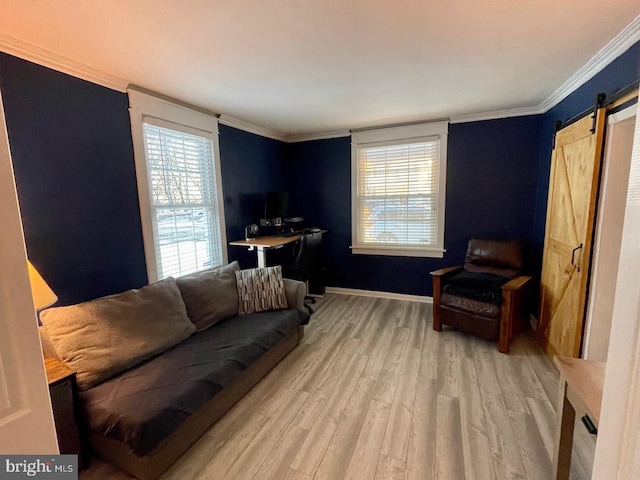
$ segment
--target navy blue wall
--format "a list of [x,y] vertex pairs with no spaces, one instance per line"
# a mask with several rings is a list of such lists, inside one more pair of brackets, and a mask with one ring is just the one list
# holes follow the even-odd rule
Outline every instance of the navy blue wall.
[[551,159],[552,145],[556,122],[568,120],[594,106],[598,93],[610,95],[628,86],[640,78],[640,42],[638,42],[591,79],[568,96],[562,101],[543,115],[542,128],[542,139],[539,157],[539,167],[537,175],[536,207],[534,221],[534,229],[535,235],[533,239],[536,248],[541,251],[543,247]]
[[395,292],[419,295],[432,295],[429,271],[439,268],[462,263],[469,238],[475,235],[518,237],[528,241],[532,235],[541,116],[532,116],[450,125],[448,148],[445,245],[447,251],[443,259],[361,255],[352,255],[349,247],[351,243],[351,181],[350,138],[344,138],[306,142],[291,145],[289,155],[291,167],[299,180],[299,188],[296,195],[300,204],[305,206],[304,216],[307,222],[328,229],[325,245],[328,286]]
[[447,182],[445,245],[447,250],[442,266],[463,263],[469,238],[474,236],[519,238],[529,245],[534,234],[532,228],[535,203],[537,157],[540,146],[541,117],[537,115],[450,125]]
[[140,221],[127,95],[0,53],[0,82],[28,255],[58,296],[60,305],[74,303],[144,285],[147,281]]
[[288,144],[288,169],[296,180],[292,181],[291,203],[297,206],[308,227],[320,227],[328,230],[323,239],[323,262],[327,267],[327,285],[354,288],[359,288],[349,282],[352,276],[350,260],[351,230],[350,137]]
[[[0,53],[0,80],[28,255],[59,297],[58,305],[70,304],[144,285],[147,281],[139,209],[127,95]],[[262,215],[265,192],[287,190],[291,180],[285,167],[285,143],[220,125],[221,166],[228,240],[244,238],[244,225],[256,222]],[[256,264],[256,254],[237,247],[229,247],[230,260],[239,259],[244,269]]]
[[[220,125],[221,164],[228,240],[244,237],[244,226],[261,218],[265,191],[291,191],[292,215],[303,215],[309,225],[328,228],[325,244],[327,285],[423,295],[431,295],[430,270],[462,262],[468,239],[474,235],[514,236],[523,238],[540,251],[543,242],[551,140],[555,121],[569,118],[588,108],[598,92],[611,93],[639,79],[640,43],[634,46],[607,68],[545,115],[450,125],[444,259],[351,255],[350,137],[288,144]],[[146,278],[129,119],[126,95],[0,53],[0,80],[29,257],[60,297],[60,304],[72,303],[144,285]],[[255,252],[229,247],[230,260],[239,259],[243,268],[255,265]]]
[[[263,217],[265,193],[269,191],[289,191],[290,183],[285,165],[286,157],[285,151],[287,144],[220,124],[219,137],[227,239],[231,241],[245,238],[244,229],[246,225],[255,223]],[[256,252],[250,252],[243,248],[230,246],[228,250],[229,261],[238,260],[242,268],[249,268],[255,266],[257,262]]]

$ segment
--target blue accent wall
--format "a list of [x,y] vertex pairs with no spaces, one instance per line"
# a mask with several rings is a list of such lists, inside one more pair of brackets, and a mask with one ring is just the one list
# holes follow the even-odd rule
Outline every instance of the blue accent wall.
[[147,280],[139,211],[127,95],[0,53],[0,83],[28,256],[59,297],[59,305],[70,304],[144,285]]
[[[269,191],[290,191],[289,173],[285,167],[287,143],[267,138],[224,125],[219,125],[219,132],[222,184],[223,184],[226,232],[228,241],[243,239],[245,235],[244,230],[246,225],[256,223],[263,217],[265,201],[265,193]],[[230,246],[228,249],[229,261],[238,260],[242,269],[256,266],[257,262],[256,251],[249,252],[246,248]]]
[[463,263],[468,241],[471,236],[519,238],[529,245],[534,234],[532,228],[535,204],[537,157],[540,146],[541,116],[527,116],[450,125],[447,179],[447,190],[445,244],[447,250],[442,266]]
[[[537,266],[543,241],[552,137],[556,120],[565,120],[591,107],[598,92],[610,94],[640,78],[640,44],[637,44],[546,114],[449,125],[445,243],[447,251],[443,259],[351,255],[351,166],[349,137],[288,144],[226,126],[220,125],[221,168],[228,240],[244,238],[244,227],[262,217],[266,191],[290,191],[290,214],[304,216],[308,225],[327,228],[324,246],[324,262],[327,268],[327,285],[341,287],[431,296],[430,270],[462,263],[468,239],[473,235],[511,236],[525,239],[533,248],[533,263]],[[0,53],[0,82],[28,253],[30,258],[61,299],[59,304],[69,304],[141,286],[147,282],[130,126],[127,95]],[[256,254],[238,247],[229,247],[229,260],[239,260],[243,269],[256,265]],[[283,260],[284,252],[271,252],[272,264]]]
[[327,269],[326,285],[355,288],[351,283],[352,271],[350,247],[351,243],[351,214],[350,137],[294,143],[288,145],[288,170],[294,179],[291,183],[292,190],[291,201],[300,211],[308,227],[319,227],[329,231],[323,236],[322,261]]
[[638,42],[592,78],[543,115],[542,124],[542,138],[539,156],[539,166],[537,174],[537,182],[533,241],[537,250],[541,252],[543,247],[545,230],[547,199],[548,193],[553,139],[555,131],[555,125],[557,121],[566,121],[584,112],[595,105],[597,94],[604,93],[609,96],[637,81],[640,77],[640,42]]
[[[147,283],[127,95],[0,53],[0,82],[28,255],[59,297],[58,305],[71,304],[138,287]],[[221,166],[228,240],[244,238],[244,226],[262,217],[265,191],[287,191],[291,182],[286,163],[286,143],[220,125]],[[239,247],[229,247],[229,260],[240,260],[243,269],[256,265],[256,254]]]
[[[309,205],[304,215],[312,223],[329,229],[326,240],[327,285],[422,295],[432,295],[432,288],[428,272],[438,268],[463,263],[468,238],[475,235],[496,236],[510,236],[524,239],[528,247],[528,267],[531,273],[538,274],[543,246],[552,139],[556,121],[569,119],[592,106],[598,93],[613,94],[640,78],[640,43],[637,43],[598,74],[544,115],[511,118],[449,125],[445,243],[447,251],[443,259],[433,259],[356,255],[350,254],[351,234],[350,177],[350,142],[349,138],[305,142],[291,145],[289,153],[291,167],[303,186],[296,191],[303,205]],[[318,186],[310,185],[305,179],[312,179]]]
[[463,263],[467,242],[473,236],[514,237],[529,241],[532,235],[532,225],[535,203],[536,179],[541,121],[540,115],[488,121],[450,125],[448,149],[445,244],[447,251],[443,259],[351,254],[351,162],[350,137],[291,144],[289,155],[292,171],[296,172],[298,187],[296,198],[305,209],[304,216],[308,223],[328,229],[325,244],[328,286],[393,292],[418,295],[432,295],[432,287],[429,272],[436,269]]
[[292,198],[309,225],[327,228],[324,250],[328,285],[349,288],[385,291],[421,295],[432,295],[432,289],[428,272],[438,268],[463,263],[467,241],[474,235],[522,238],[528,246],[528,267],[531,273],[538,273],[543,239],[552,137],[556,120],[569,118],[589,108],[599,92],[611,94],[638,79],[639,45],[636,45],[582,87],[544,115],[510,118],[450,125],[448,152],[445,246],[447,250],[443,259],[358,255],[351,255],[351,192],[350,137],[288,144],[287,178],[291,179]]

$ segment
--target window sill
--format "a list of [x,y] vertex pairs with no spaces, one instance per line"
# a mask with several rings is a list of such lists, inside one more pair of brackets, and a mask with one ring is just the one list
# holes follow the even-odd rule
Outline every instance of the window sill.
[[352,254],[371,255],[396,256],[417,257],[443,258],[445,250],[441,249],[431,248],[404,247],[394,246],[351,246]]

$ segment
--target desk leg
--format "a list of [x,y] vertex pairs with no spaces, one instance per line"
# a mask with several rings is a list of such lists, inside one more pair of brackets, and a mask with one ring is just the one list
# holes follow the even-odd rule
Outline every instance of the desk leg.
[[264,247],[258,246],[257,249],[257,258],[258,268],[262,268],[266,267],[267,262],[266,261],[266,250]]
[[560,409],[558,413],[558,422],[556,432],[556,441],[557,449],[554,453],[554,470],[556,473],[555,480],[569,480],[573,439],[573,435],[575,418],[575,411],[567,397],[567,382],[561,377],[559,392],[559,403]]

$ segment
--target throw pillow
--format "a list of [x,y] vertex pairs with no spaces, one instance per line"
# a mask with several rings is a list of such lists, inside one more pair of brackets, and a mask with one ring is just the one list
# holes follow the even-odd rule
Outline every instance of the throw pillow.
[[84,390],[96,385],[120,372],[128,369],[184,340],[195,331],[195,327],[188,318],[186,308],[174,279],[170,277],[141,288],[71,306],[50,308],[41,312],[40,318],[59,358],[77,372],[78,389]]
[[222,320],[236,316],[238,312],[238,297],[235,272],[239,270],[239,263],[235,261],[225,267],[211,269],[177,278],[176,282],[180,290],[190,319],[196,327],[197,331],[202,331]]
[[285,292],[281,266],[276,266],[272,267],[259,268],[237,271],[235,272],[237,283],[237,289],[239,300],[239,315],[244,315],[256,312],[288,308],[288,305]]

